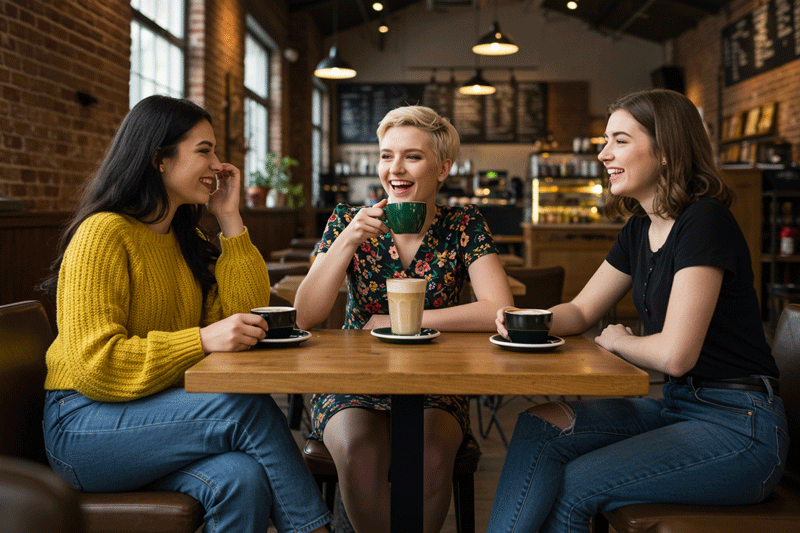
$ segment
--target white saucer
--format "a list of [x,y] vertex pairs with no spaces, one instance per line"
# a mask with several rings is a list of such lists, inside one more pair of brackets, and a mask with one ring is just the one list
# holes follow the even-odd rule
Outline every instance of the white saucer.
[[267,338],[259,340],[260,343],[267,344],[277,344],[281,345],[284,344],[296,344],[307,340],[312,336],[309,332],[302,330],[298,329],[294,329],[290,337],[286,338],[272,338],[274,339]]
[[392,333],[390,327],[380,328],[371,330],[371,334],[376,337],[385,342],[400,344],[411,344],[427,342],[437,337],[441,334],[439,331],[429,328],[422,328],[420,334],[414,335],[396,335]]
[[510,350],[517,351],[546,351],[551,350],[565,343],[564,339],[557,336],[548,336],[546,343],[538,344],[529,344],[515,343],[508,340],[498,334],[490,337],[490,342]]

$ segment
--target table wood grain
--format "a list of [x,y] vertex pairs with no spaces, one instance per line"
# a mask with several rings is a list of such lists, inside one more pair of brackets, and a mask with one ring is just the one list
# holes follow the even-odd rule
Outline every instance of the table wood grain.
[[185,388],[190,392],[265,393],[442,394],[476,395],[489,394],[550,394],[555,395],[634,396],[647,395],[649,385],[648,374],[581,336],[565,337],[565,344],[549,352],[512,352],[489,342],[490,333],[444,332],[437,338],[425,344],[403,345],[385,343],[364,330],[312,330],[310,339],[296,345],[273,345],[244,352],[213,352],[185,373]]

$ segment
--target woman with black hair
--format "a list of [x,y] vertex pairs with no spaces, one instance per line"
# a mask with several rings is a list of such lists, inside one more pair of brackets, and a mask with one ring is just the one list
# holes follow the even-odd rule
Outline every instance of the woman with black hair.
[[[220,162],[215,153],[215,137],[208,112],[189,101],[154,95],[141,101],[128,113],[62,237],[61,252],[44,287],[57,293],[58,336],[48,350],[44,428],[48,457],[53,468],[76,489],[88,492],[157,490],[185,492],[203,503],[208,531],[266,532],[270,518],[280,532],[325,531],[330,517],[278,407],[267,395],[188,394],[181,388],[183,372],[210,352],[247,350],[265,336],[266,322],[248,310],[269,303],[270,287],[266,264],[251,242],[239,212],[240,171],[232,165]],[[217,250],[198,226],[204,203],[219,222],[221,250]]]

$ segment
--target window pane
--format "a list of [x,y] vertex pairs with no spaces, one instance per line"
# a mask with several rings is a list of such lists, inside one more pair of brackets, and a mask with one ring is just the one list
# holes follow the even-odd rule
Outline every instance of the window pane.
[[267,109],[255,100],[246,97],[245,102],[245,135],[246,149],[245,174],[247,177],[252,172],[263,168],[268,150],[268,116]]
[[321,94],[318,89],[314,89],[312,95],[312,123],[314,126],[321,127],[322,125],[322,109]]
[[312,199],[311,197],[312,205],[316,206],[320,204],[321,174],[321,154],[322,150],[321,131],[315,128],[312,131],[312,180],[311,189]]
[[247,34],[245,44],[245,86],[256,94],[265,99],[269,97],[268,88],[268,80],[267,76],[269,57],[268,50],[249,34]]
[[[167,94],[177,97],[183,96],[184,77],[183,54],[182,50],[133,21],[132,26],[132,36],[137,35],[136,39],[132,38],[131,68],[130,83],[131,106],[135,105],[140,99],[155,94]],[[139,84],[140,88],[136,90],[134,86]]]

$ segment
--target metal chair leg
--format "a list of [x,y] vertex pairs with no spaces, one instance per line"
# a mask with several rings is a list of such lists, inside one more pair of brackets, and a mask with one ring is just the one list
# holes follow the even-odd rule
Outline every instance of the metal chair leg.
[[[506,448],[508,447],[508,441],[499,422],[497,415],[497,410],[501,407],[503,396],[495,395],[486,395],[478,397],[478,416],[479,432],[482,438],[487,438],[493,425],[496,427],[501,440]],[[482,413],[482,403],[491,410],[489,421],[485,429],[483,428]]]

